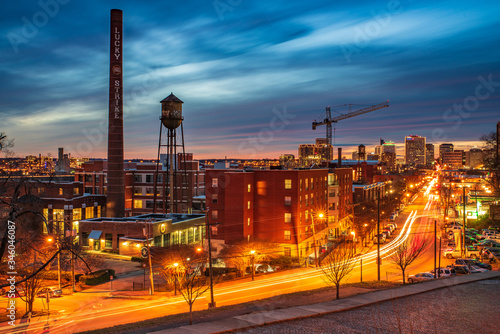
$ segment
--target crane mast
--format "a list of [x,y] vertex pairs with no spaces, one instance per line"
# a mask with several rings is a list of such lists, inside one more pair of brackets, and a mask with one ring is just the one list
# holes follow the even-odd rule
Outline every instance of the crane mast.
[[313,121],[312,125],[312,129],[315,130],[317,126],[326,125],[326,135],[328,144],[332,146],[332,123],[336,123],[341,120],[342,120],[363,114],[373,111],[381,109],[389,106],[389,99],[387,101],[354,111],[332,118],[331,113],[330,107],[326,107],[326,117],[322,122]]

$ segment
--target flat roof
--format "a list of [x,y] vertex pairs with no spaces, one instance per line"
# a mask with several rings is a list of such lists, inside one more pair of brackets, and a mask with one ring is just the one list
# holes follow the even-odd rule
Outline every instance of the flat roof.
[[114,217],[105,217],[93,218],[82,220],[79,222],[121,222],[125,223],[140,222],[145,223],[150,222],[152,223],[169,220],[172,220],[172,223],[176,223],[198,218],[203,218],[206,216],[203,214],[188,214],[174,213],[164,214],[150,213],[152,214],[147,214],[129,217],[118,218]]

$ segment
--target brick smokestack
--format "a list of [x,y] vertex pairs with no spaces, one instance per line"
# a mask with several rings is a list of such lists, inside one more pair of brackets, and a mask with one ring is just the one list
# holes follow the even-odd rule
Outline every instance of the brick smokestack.
[[117,9],[111,9],[110,52],[110,71],[109,94],[109,118],[108,141],[107,189],[107,207],[106,216],[111,217],[123,217],[125,213],[124,159],[123,136],[123,73],[122,48],[123,44],[122,23],[122,11]]
[[342,164],[342,148],[339,147],[338,150],[338,166],[336,167],[341,168]]

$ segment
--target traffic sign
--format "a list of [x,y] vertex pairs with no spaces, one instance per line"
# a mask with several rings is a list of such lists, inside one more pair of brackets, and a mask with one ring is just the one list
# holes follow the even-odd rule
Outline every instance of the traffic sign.
[[141,251],[141,255],[143,258],[147,258],[148,256],[148,248],[146,247],[142,247]]

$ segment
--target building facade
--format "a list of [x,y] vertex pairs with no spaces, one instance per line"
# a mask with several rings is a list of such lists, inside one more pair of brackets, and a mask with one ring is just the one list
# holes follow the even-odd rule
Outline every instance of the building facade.
[[435,160],[434,155],[434,145],[432,144],[426,144],[426,164],[429,166],[434,165]]
[[407,165],[412,166],[424,166],[426,163],[426,138],[414,135],[409,136],[405,137],[405,160]]

